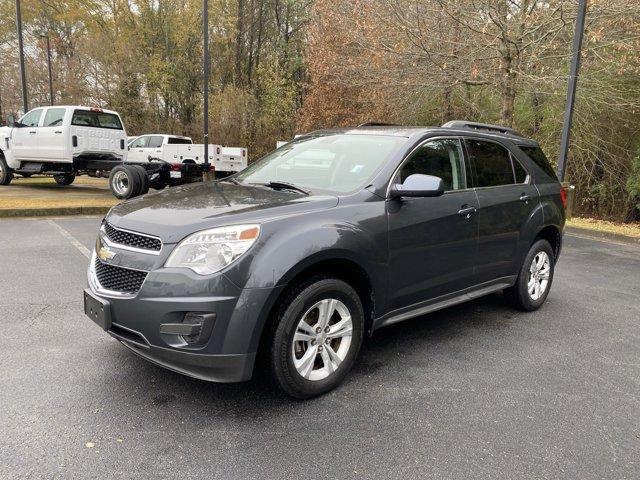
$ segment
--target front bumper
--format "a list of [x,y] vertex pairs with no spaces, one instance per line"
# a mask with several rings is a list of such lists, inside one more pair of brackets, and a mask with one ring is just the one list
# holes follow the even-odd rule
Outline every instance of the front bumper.
[[226,383],[241,382],[251,379],[256,353],[246,354],[211,355],[188,352],[181,352],[165,348],[152,346],[144,347],[130,342],[109,330],[110,335],[119,340],[125,346],[139,356],[155,364],[165,368],[188,376],[207,381]]
[[[139,291],[131,295],[120,295],[99,289],[89,268],[89,288],[86,293],[104,302],[108,310],[108,321],[99,325],[111,335],[136,354],[162,367],[203,380],[219,382],[237,382],[249,380],[251,377],[264,321],[265,308],[276,289],[243,289],[236,286],[222,274],[205,277],[200,276],[188,270],[162,267],[169,252],[163,249],[158,256],[140,255],[135,252],[118,251],[115,261],[119,259],[128,266],[134,265],[133,258],[144,259],[157,265],[155,269],[136,264],[139,269],[150,270]],[[184,323],[188,313],[213,314],[215,321],[204,342],[197,345],[189,344],[183,335],[166,333],[166,326]],[[94,253],[92,264],[97,260]]]

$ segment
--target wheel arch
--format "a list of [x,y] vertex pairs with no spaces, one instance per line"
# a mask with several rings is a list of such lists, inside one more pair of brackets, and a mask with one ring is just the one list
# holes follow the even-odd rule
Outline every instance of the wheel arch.
[[560,254],[562,243],[562,235],[561,231],[559,227],[554,225],[546,225],[541,228],[531,243],[532,244],[539,239],[543,239],[549,242],[552,248],[554,255],[554,261],[558,261],[557,260]]
[[276,314],[281,303],[286,297],[306,279],[325,275],[343,280],[354,288],[362,301],[365,318],[365,335],[370,334],[372,330],[374,314],[376,306],[376,289],[369,273],[360,263],[352,257],[343,255],[337,256],[316,255],[294,266],[286,272],[279,283],[280,287],[275,289],[264,305],[260,313],[260,320],[254,333],[254,339],[256,339],[258,356],[265,359],[277,318]]

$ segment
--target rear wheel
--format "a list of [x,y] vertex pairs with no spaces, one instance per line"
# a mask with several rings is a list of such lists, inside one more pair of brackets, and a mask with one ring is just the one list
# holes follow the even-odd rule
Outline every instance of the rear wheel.
[[109,186],[114,196],[119,199],[129,199],[134,197],[139,194],[141,187],[141,181],[137,170],[127,165],[118,165],[112,169],[109,176]]
[[8,166],[4,157],[1,153],[0,156],[0,185],[4,186],[9,185],[13,177],[13,170]]
[[508,303],[512,306],[521,310],[530,311],[537,310],[545,301],[548,295],[552,282],[554,273],[555,261],[553,250],[548,241],[540,239],[532,245],[524,261],[515,284],[516,285],[504,290],[505,297]]
[[143,166],[137,165],[131,165],[131,167],[135,169],[138,173],[141,184],[141,188],[139,194],[142,195],[148,193],[150,187],[149,182],[149,178],[146,171]]
[[270,355],[270,364],[272,375],[280,388],[290,395],[297,398],[309,398],[326,393],[341,383],[353,365],[362,343],[364,327],[364,315],[361,301],[355,290],[342,280],[324,277],[316,277],[294,291],[280,306],[276,329],[271,342]]
[[53,175],[54,180],[57,184],[66,186],[67,185],[71,185],[74,181],[76,177],[74,174],[70,173],[65,173],[67,174],[61,174]]

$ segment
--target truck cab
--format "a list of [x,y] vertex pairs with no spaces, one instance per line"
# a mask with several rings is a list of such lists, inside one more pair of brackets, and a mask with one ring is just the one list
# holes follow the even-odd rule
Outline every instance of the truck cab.
[[164,145],[190,145],[194,143],[191,138],[182,136],[158,134],[141,135],[131,142],[129,146],[128,159],[132,162],[147,162],[150,157],[163,159],[163,149]]
[[77,106],[52,106],[32,109],[17,121],[10,121],[9,126],[2,129],[0,153],[5,164],[4,185],[10,181],[14,173],[26,176],[37,174],[52,175],[58,183],[69,184],[77,174],[87,173],[92,174],[110,169],[127,159],[126,134],[121,118],[117,112],[96,108]]

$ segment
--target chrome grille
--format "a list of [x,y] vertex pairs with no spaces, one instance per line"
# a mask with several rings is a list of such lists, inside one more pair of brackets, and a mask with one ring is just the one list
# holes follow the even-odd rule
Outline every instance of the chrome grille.
[[105,234],[110,241],[116,244],[134,248],[153,251],[157,252],[161,250],[162,244],[160,239],[153,237],[118,229],[112,226],[108,223],[105,223],[103,227]]
[[106,264],[96,258],[94,266],[96,279],[97,279],[101,287],[107,290],[124,293],[136,293],[141,287],[147,275],[147,272],[129,269],[112,265]]

